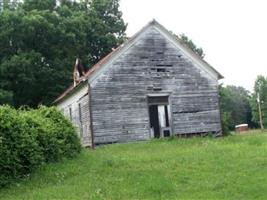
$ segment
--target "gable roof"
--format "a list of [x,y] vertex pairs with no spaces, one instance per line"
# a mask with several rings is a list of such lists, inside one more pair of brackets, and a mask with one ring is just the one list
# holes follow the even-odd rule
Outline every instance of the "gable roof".
[[150,22],[132,37],[122,44],[115,49],[94,65],[86,72],[84,76],[81,77],[76,85],[73,84],[54,101],[54,103],[57,103],[61,101],[71,94],[83,85],[83,83],[86,83],[87,81],[91,82],[96,79],[103,69],[109,66],[110,63],[118,57],[135,43],[141,34],[146,30],[152,26],[156,28],[162,34],[173,43],[176,47],[180,49],[196,63],[203,69],[215,77],[215,78],[220,79],[224,78],[220,73],[203,59],[189,48],[187,45],[184,45],[182,40],[178,38],[177,38],[164,27],[154,19]]

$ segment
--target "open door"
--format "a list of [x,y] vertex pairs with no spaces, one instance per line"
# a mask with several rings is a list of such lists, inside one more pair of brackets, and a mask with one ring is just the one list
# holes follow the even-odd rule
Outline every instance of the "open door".
[[168,99],[169,99],[168,96],[155,96],[151,97],[148,97],[149,114],[150,122],[150,127],[151,137],[153,138],[168,137],[171,135],[170,116],[170,107]]
[[156,138],[160,138],[160,128],[158,112],[158,106],[156,105],[150,105],[149,108],[150,125],[150,128],[152,137]]

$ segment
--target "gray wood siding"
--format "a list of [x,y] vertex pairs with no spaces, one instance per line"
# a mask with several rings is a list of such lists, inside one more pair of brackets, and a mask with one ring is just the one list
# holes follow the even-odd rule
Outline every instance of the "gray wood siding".
[[89,99],[88,94],[81,99],[80,99],[78,103],[80,103],[81,109],[81,116],[79,122],[80,120],[80,136],[83,146],[91,146],[92,144],[91,129],[90,118],[89,103]]
[[170,93],[170,100],[173,132],[176,134],[195,133],[209,132],[211,131],[216,132],[221,130],[220,123],[220,117],[218,99],[218,85],[217,81],[197,66],[170,42],[154,28],[149,28],[135,44],[122,55],[91,84],[91,94],[92,98],[91,107],[93,116],[92,120],[95,143],[121,142],[141,140],[145,140],[150,138],[148,109],[147,100],[147,95],[154,93]]
[[[81,97],[78,101],[70,105],[72,109],[72,116],[71,120],[72,122],[75,126],[77,130],[77,132],[81,140],[81,142],[83,146],[90,146],[92,145],[92,141],[90,124],[90,120],[89,103],[89,98],[87,93],[86,95]],[[64,110],[67,110],[68,114],[66,114],[69,118],[70,116],[69,111],[69,107],[66,107],[68,108]]]

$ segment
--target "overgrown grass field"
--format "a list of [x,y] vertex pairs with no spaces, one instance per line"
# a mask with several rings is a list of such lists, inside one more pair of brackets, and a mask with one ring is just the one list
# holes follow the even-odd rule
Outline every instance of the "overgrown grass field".
[[250,134],[231,136],[224,138],[206,138],[172,139],[156,140],[148,142],[109,145],[100,147],[95,150],[84,150],[78,158],[71,160],[67,160],[61,163],[47,165],[36,171],[29,179],[20,182],[0,191],[0,200],[20,200],[65,199],[69,200],[98,199],[211,199],[267,199],[267,132],[263,133],[258,133],[254,132]]

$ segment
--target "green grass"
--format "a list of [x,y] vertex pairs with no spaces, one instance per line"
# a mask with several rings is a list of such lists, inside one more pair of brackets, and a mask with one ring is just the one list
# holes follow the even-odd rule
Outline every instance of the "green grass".
[[169,140],[156,140],[148,142],[109,145],[98,148],[94,151],[90,150],[84,150],[80,156],[73,160],[67,160],[61,163],[47,165],[38,170],[27,180],[20,182],[0,191],[0,200],[14,200],[71,199],[75,200],[92,199],[211,199],[267,199],[267,133],[258,133],[254,132],[252,134],[233,136],[218,139],[208,138],[175,139]]

